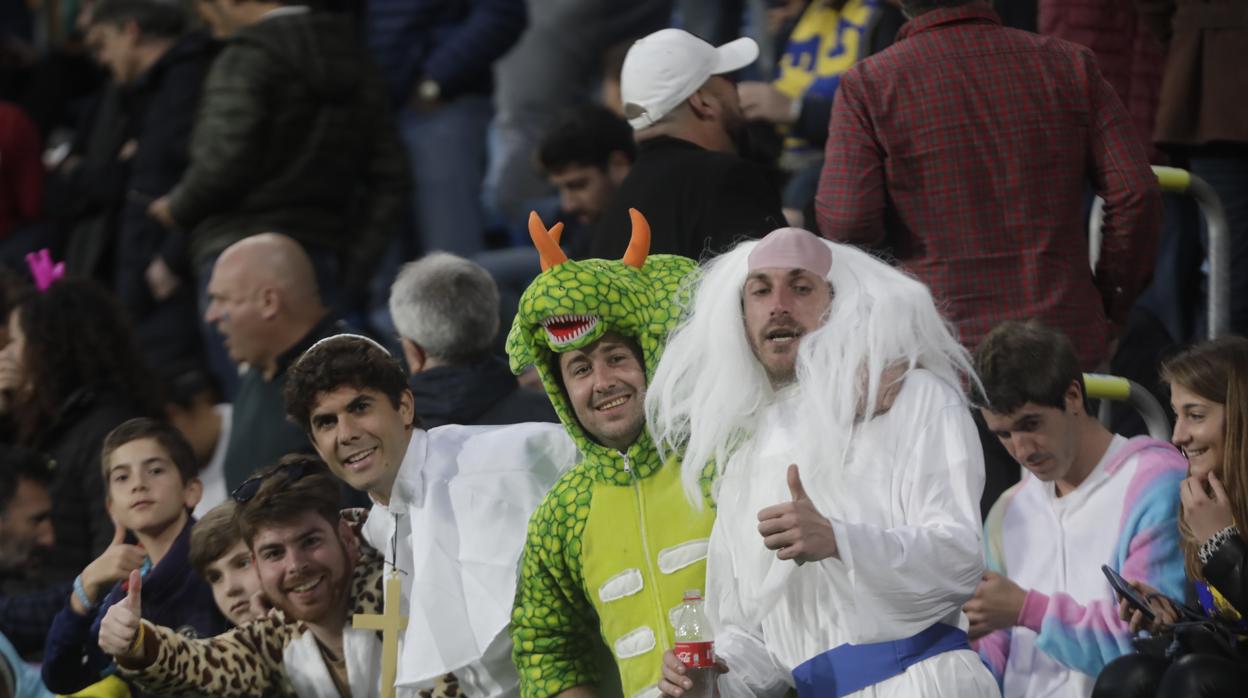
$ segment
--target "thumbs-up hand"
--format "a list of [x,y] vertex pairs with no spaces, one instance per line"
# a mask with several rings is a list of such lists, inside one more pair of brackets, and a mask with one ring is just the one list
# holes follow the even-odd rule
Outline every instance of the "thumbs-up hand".
[[758,529],[768,549],[776,551],[779,560],[795,560],[799,563],[820,560],[836,556],[837,548],[834,532],[830,522],[818,512],[803,487],[797,465],[791,464],[788,469],[787,479],[792,501],[766,507],[758,513],[759,524]]
[[136,643],[141,623],[141,576],[137,569],[130,573],[126,597],[109,608],[101,622],[98,639],[100,648],[106,653],[114,657],[135,659],[142,656],[142,648]]
[[141,615],[141,592],[142,576],[138,569],[130,572],[126,589],[127,595],[123,602],[135,613]]
[[[140,568],[147,554],[141,546],[125,544],[126,529],[114,519],[115,530],[113,539],[109,547],[87,566],[81,574],[84,589],[92,602],[97,602],[112,585],[125,578],[132,571]],[[87,609],[81,609],[80,613],[85,614]]]

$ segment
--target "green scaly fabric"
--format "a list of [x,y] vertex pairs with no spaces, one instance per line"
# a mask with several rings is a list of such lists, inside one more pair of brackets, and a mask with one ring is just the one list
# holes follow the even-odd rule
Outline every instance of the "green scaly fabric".
[[[696,512],[689,504],[679,481],[679,461],[662,462],[646,430],[624,453],[597,443],[582,428],[558,378],[558,354],[590,346],[610,330],[633,339],[641,347],[648,381],[657,365],[667,336],[676,324],[689,293],[688,279],[697,268],[695,261],[674,255],[645,256],[641,269],[618,260],[557,261],[536,278],[523,295],[506,344],[513,372],[534,364],[558,415],[584,456],[580,464],[559,480],[531,518],[512,620],[513,656],[519,671],[523,698],[543,698],[578,685],[596,685],[600,695],[621,689],[631,697],[658,683],[662,651],[672,647],[672,630],[666,613],[680,603],[684,589],[703,587],[705,576],[705,546],[715,514],[709,505]],[[598,637],[612,650],[621,685],[603,678],[590,650]],[[639,218],[634,216],[634,241]]]

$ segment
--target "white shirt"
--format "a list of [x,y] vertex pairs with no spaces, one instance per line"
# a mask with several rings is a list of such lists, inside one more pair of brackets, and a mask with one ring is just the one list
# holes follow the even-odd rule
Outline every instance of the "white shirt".
[[[718,680],[723,695],[780,695],[791,685],[791,671],[811,658],[845,643],[863,644],[907,638],[939,622],[967,628],[960,606],[972,596],[983,570],[978,504],[984,481],[982,452],[969,410],[957,391],[924,370],[911,371],[891,410],[858,426],[842,469],[831,463],[797,463],[796,426],[801,418],[791,391],[763,410],[755,437],[730,460],[717,497],[718,515],[709,545],[707,610],[716,633],[716,650],[732,670]],[[791,499],[786,477],[787,466],[796,461],[804,488],[819,512],[832,522],[839,556],[799,566],[766,549],[757,528],[757,511]],[[997,696],[996,684],[975,653],[968,650],[943,653],[912,666],[907,672],[853,694],[863,696]]]
[[220,433],[211,458],[198,475],[202,485],[202,497],[193,514],[198,521],[212,509],[226,500],[228,496],[225,479],[224,468],[231,426],[232,405],[227,403],[214,406],[214,410],[220,420]]
[[449,671],[455,674],[464,693],[475,697],[518,696],[518,677],[511,659],[511,643],[507,630],[515,591],[516,574],[530,516],[557,478],[578,460],[577,449],[562,427],[554,424],[523,424],[506,426],[471,427],[450,425],[413,433],[387,506],[375,503],[363,531],[365,541],[385,554],[387,561],[401,570],[403,610],[409,621],[401,644],[397,684],[399,696],[412,695]]
[[[1130,509],[1139,502],[1156,507],[1156,501],[1147,497],[1148,489],[1181,478],[1179,454],[1173,454],[1174,467],[1169,478],[1158,477],[1160,456],[1154,455],[1150,468],[1143,467],[1143,442],[1116,435],[1098,463],[1079,487],[1059,498],[1053,484],[1028,475],[1006,495],[1014,495],[994,509],[988,523],[992,527],[999,514],[1000,532],[989,541],[1005,573],[1022,588],[1053,596],[1060,593],[1070,600],[1063,613],[1050,606],[1045,615],[1055,615],[1056,623],[1046,628],[1048,642],[1064,639],[1058,646],[1069,652],[1109,660],[1130,647],[1126,625],[1117,618],[1117,596],[1100,569],[1104,563],[1119,568],[1120,551],[1129,550],[1148,571],[1157,574],[1164,560],[1146,554],[1159,541],[1126,524],[1158,520],[1157,515],[1142,517]],[[1052,658],[1039,644],[1040,635],[1022,624],[1010,629],[1008,658],[1003,678],[1003,696],[1033,698],[1091,696],[1096,677]],[[1181,559],[1171,559],[1171,578],[1176,577]],[[1165,575],[1147,582],[1160,587]]]
[[[307,630],[286,646],[283,651],[283,665],[296,694],[302,698],[341,698],[312,630]],[[352,698],[380,698],[380,682],[377,678],[380,672],[382,643],[377,639],[376,631],[354,628],[348,623],[343,629],[343,656],[347,669],[347,679]]]

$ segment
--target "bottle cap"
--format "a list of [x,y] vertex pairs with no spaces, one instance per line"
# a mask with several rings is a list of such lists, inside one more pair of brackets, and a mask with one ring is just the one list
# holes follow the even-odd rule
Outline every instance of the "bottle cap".
[[691,589],[684,592],[683,600],[686,601],[702,600],[702,592],[698,589]]

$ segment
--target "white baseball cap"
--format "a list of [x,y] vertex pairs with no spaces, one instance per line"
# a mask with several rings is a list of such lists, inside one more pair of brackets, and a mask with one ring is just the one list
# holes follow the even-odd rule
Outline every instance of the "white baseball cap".
[[752,38],[743,37],[717,47],[683,30],[668,28],[653,33],[637,41],[630,47],[623,64],[621,76],[621,95],[626,116],[634,129],[638,130],[651,126],[700,88],[711,76],[732,72],[748,66],[758,58],[760,48]]

